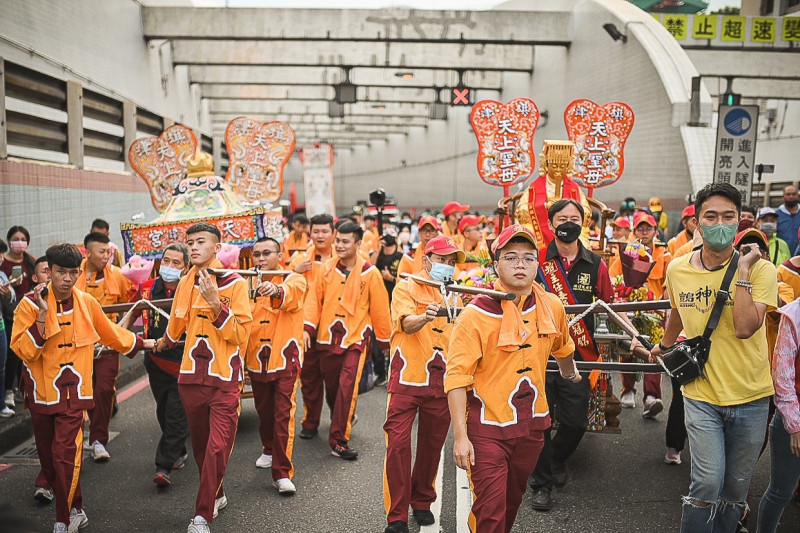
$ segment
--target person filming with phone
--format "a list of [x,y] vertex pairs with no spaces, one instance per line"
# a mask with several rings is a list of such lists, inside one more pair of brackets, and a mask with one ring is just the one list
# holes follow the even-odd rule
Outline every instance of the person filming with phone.
[[744,244],[737,253],[734,244],[742,203],[740,192],[728,183],[712,183],[698,192],[694,208],[704,243],[699,250],[673,260],[667,269],[666,286],[672,308],[662,341],[651,352],[651,359],[661,358],[675,344],[679,333],[684,329],[689,340],[705,341],[706,348],[701,351],[700,376],[690,381],[684,379],[682,387],[685,403],[685,420],[691,452],[691,482],[688,495],[683,497],[681,532],[736,531],[737,523],[747,508],[746,499],[751,479],[763,442],[766,429],[770,396],[774,393],[771,376],[764,319],[766,313],[777,307],[777,277],[774,265],[763,258],[757,244]]

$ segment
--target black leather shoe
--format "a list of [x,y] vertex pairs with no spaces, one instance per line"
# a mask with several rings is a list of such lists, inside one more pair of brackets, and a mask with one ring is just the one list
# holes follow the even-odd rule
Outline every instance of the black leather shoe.
[[545,488],[534,489],[532,497],[531,504],[533,509],[540,512],[545,512],[551,510],[552,506],[551,491]]
[[433,514],[430,510],[412,510],[415,521],[421,526],[433,525],[435,522],[435,518]]
[[383,533],[409,533],[409,529],[406,522],[399,521],[395,521],[388,524]]
[[301,439],[306,439],[306,440],[314,438],[318,433],[318,429],[308,429],[302,428],[304,429],[301,429],[298,435]]

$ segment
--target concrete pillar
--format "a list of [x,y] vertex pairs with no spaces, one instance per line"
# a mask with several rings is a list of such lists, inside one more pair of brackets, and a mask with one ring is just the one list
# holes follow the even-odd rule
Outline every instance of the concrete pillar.
[[8,157],[7,142],[7,124],[5,106],[5,74],[4,61],[2,57],[0,57],[0,159],[5,159]]
[[136,133],[137,129],[136,122],[136,113],[137,107],[135,103],[131,101],[125,100],[123,103],[123,123],[124,163],[126,171],[132,171],[128,156],[128,151],[133,142],[136,140]]
[[222,175],[222,166],[223,162],[222,149],[222,140],[217,137],[212,137],[213,151],[212,155],[214,162],[214,169],[216,175]]
[[77,168],[83,168],[84,164],[83,109],[83,89],[81,83],[74,81],[67,81],[67,129],[68,161],[70,165],[74,165]]

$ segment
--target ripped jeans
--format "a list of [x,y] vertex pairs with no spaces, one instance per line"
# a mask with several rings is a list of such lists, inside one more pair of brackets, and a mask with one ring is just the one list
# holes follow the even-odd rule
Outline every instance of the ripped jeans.
[[[739,519],[747,508],[746,500],[751,478],[765,437],[769,405],[769,397],[738,405],[722,406],[685,398],[685,419],[691,454],[691,482],[688,496],[684,497],[681,529],[682,533],[734,533]],[[698,505],[692,502],[706,503],[710,505]]]

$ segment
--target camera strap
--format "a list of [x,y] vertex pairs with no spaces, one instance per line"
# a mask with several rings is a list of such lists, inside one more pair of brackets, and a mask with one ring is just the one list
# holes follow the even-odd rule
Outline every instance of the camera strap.
[[704,332],[702,336],[707,340],[710,340],[711,335],[718,325],[722,311],[726,302],[730,297],[730,286],[734,274],[737,269],[739,257],[739,253],[734,250],[733,255],[729,263],[721,284],[720,288],[717,292],[715,302]]

